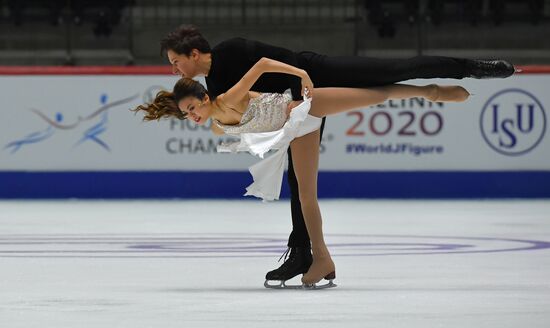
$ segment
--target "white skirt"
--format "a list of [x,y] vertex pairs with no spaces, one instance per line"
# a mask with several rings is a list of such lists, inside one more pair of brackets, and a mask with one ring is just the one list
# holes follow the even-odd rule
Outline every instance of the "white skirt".
[[293,108],[288,119],[281,129],[276,131],[256,133],[240,133],[240,141],[228,144],[222,144],[217,147],[217,152],[248,152],[263,159],[265,153],[273,149],[278,150],[273,154],[248,168],[253,178],[254,182],[246,188],[245,196],[254,196],[260,198],[264,201],[269,201],[278,200],[280,195],[283,176],[288,155],[287,151],[292,140],[312,132],[320,128],[322,119],[308,114],[311,106],[311,99],[306,97],[301,104]]

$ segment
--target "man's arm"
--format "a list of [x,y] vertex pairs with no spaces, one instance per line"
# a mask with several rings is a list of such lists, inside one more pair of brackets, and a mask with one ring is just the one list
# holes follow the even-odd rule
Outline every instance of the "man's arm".
[[[256,62],[263,57],[266,57],[298,68],[298,59],[295,53],[287,49],[280,47],[270,45],[257,41],[249,40],[245,40],[246,54],[249,60]],[[288,85],[292,92],[293,100],[301,100],[302,98],[301,94],[302,88],[300,80],[297,76],[290,75],[287,77],[288,81]]]

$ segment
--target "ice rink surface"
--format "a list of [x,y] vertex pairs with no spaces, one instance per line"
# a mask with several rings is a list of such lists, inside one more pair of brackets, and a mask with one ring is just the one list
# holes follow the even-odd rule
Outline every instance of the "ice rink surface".
[[10,328],[23,327],[290,327],[515,327],[550,327],[550,201],[405,201],[321,200],[326,239],[335,261],[338,288],[323,290],[270,290],[263,287],[265,273],[281,264],[276,261],[284,251],[291,224],[288,200],[266,204],[256,201],[197,201],[29,201],[0,202],[0,327]]

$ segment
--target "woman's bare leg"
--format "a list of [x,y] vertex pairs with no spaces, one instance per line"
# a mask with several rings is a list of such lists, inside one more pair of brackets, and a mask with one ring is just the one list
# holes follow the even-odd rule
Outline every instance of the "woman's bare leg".
[[312,105],[309,114],[318,117],[336,114],[358,108],[365,107],[385,102],[390,99],[402,99],[418,97],[422,97],[432,101],[463,101],[467,99],[469,94],[465,89],[459,86],[441,86],[433,84],[424,86],[418,86],[403,84],[394,84],[392,85],[368,88],[317,88],[313,90],[313,94]]
[[298,182],[299,195],[303,215],[312,246],[313,262],[309,270],[302,278],[302,282],[306,284],[312,284],[318,282],[336,270],[327,247],[324,240],[322,228],[322,220],[317,198],[317,182],[319,155],[319,149],[320,129],[313,132],[293,140],[290,145],[293,158],[294,171]]

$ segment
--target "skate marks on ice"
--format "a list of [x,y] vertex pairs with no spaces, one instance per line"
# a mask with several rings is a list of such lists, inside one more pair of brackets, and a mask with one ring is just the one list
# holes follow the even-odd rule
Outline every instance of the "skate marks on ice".
[[[279,235],[257,234],[167,234],[156,234],[0,234],[0,257],[55,258],[224,258],[271,257],[281,254],[286,248],[286,240]],[[486,237],[403,235],[351,234],[326,234],[327,244],[333,256],[374,256],[447,254],[484,253],[543,250],[550,248],[550,241]]]

